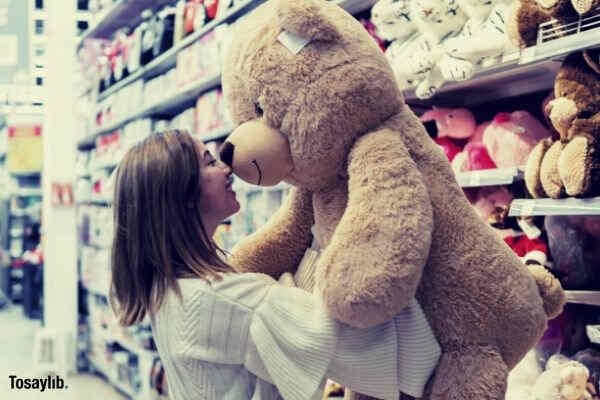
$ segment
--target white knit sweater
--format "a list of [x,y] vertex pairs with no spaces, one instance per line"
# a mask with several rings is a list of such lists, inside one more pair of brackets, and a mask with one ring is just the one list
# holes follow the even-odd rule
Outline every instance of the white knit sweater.
[[210,283],[199,279],[179,279],[182,292],[182,301],[172,292],[168,293],[162,307],[151,319],[155,340],[168,377],[170,397],[174,400],[319,400],[327,377],[356,391],[383,399],[397,399],[399,391],[419,397],[440,356],[440,349],[418,303],[414,301],[391,321],[369,329],[359,329],[340,323],[328,316],[319,298],[300,289],[281,286],[264,274],[223,274],[223,280]]

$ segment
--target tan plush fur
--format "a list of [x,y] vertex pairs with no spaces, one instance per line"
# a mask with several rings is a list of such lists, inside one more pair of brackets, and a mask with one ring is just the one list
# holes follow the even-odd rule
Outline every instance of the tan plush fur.
[[546,110],[553,125],[560,135],[560,140],[549,146],[547,142],[539,143],[530,155],[525,176],[527,187],[533,197],[544,197],[559,198],[567,196],[588,197],[600,195],[600,69],[597,62],[600,50],[589,50],[583,53],[573,53],[566,58],[557,75],[554,87],[555,99],[549,103]]
[[[542,336],[548,317],[561,311],[565,299],[561,287],[547,272],[535,271],[535,278],[496,234],[478,216],[458,186],[446,157],[431,139],[414,113],[405,105],[385,56],[360,24],[336,5],[320,0],[272,0],[259,7],[238,28],[222,71],[224,92],[236,123],[258,121],[281,132],[289,142],[294,167],[285,181],[312,193],[315,233],[324,248],[316,265],[315,282],[331,315],[359,328],[384,322],[404,308],[413,295],[422,305],[444,353],[425,397],[433,399],[503,399],[507,373]],[[280,215],[305,215],[301,225],[284,229],[281,217],[239,244],[233,252],[236,265],[243,270],[268,272],[275,276],[297,269],[297,257],[306,250],[312,216],[305,210],[299,213],[283,208]],[[289,22],[289,31],[313,40],[295,55],[276,39]],[[275,237],[283,230],[300,236],[300,240],[285,241]],[[288,263],[277,265],[269,258],[284,253]],[[248,167],[237,165],[235,153],[231,162],[235,169]],[[251,151],[239,145],[234,152]]]

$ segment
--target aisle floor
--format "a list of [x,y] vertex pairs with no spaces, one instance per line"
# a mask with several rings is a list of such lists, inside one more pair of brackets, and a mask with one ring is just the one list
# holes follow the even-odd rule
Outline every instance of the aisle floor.
[[15,305],[0,309],[0,399],[5,400],[35,399],[50,400],[56,399],[67,400],[123,400],[128,398],[122,395],[102,378],[91,374],[83,374],[68,376],[64,381],[69,387],[65,390],[54,390],[41,392],[37,390],[18,390],[10,388],[10,375],[15,375],[19,377],[35,377],[33,365],[33,344],[35,333],[41,326],[39,320],[30,320],[23,315],[22,306]]

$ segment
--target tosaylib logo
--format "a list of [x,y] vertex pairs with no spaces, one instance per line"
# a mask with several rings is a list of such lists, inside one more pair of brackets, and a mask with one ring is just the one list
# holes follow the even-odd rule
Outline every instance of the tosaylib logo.
[[63,379],[58,376],[48,376],[44,378],[22,378],[15,375],[9,375],[11,389],[39,390],[41,392],[48,390],[63,390],[68,388]]

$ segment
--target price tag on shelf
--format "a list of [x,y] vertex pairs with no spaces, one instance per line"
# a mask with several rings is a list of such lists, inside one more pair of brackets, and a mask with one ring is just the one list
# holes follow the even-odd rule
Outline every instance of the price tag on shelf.
[[470,185],[473,186],[480,186],[481,184],[481,175],[480,171],[472,171],[470,174]]
[[504,63],[505,63],[518,60],[520,57],[521,56],[520,51],[515,51],[515,52],[503,55],[502,58],[501,62]]
[[536,53],[536,46],[531,46],[521,51],[519,64],[525,64],[529,63],[533,61]]
[[521,215],[525,216],[529,216],[533,214],[534,208],[536,203],[535,200],[523,200],[522,203],[521,211]]

